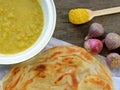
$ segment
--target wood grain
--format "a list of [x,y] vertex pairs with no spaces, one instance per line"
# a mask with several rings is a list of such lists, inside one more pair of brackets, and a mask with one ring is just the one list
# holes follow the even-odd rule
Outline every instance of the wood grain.
[[[89,26],[94,22],[101,23],[105,29],[105,34],[101,37],[98,39],[104,39],[105,35],[110,32],[115,32],[119,34],[120,36],[120,13],[116,14],[110,15],[105,16],[97,17],[93,19],[89,22],[85,24],[79,25],[73,25],[69,22],[68,17],[68,13],[70,9],[82,7],[83,8],[87,8],[93,10],[98,10],[108,8],[120,6],[120,0],[54,0],[56,6],[57,14],[57,19],[55,31],[53,35],[53,37],[60,39],[73,44],[76,45],[83,47],[84,39],[88,32]],[[112,51],[108,51],[106,47],[104,45],[104,48],[101,53],[102,55],[106,55],[111,52],[115,52],[114,51],[119,53],[120,55],[120,48],[119,48],[116,50]]]

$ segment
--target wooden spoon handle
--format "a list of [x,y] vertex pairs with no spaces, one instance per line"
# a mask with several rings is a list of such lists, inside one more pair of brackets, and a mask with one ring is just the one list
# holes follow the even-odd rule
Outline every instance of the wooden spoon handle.
[[92,13],[94,17],[97,16],[107,15],[110,14],[119,13],[120,11],[120,7],[116,7],[112,8],[106,9],[94,11]]

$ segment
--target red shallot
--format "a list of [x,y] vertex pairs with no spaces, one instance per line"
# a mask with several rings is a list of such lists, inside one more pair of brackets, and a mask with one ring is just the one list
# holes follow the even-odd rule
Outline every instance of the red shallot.
[[100,53],[103,47],[103,44],[100,40],[96,39],[89,39],[85,41],[84,44],[84,48],[89,51],[89,52],[93,54],[97,54]]

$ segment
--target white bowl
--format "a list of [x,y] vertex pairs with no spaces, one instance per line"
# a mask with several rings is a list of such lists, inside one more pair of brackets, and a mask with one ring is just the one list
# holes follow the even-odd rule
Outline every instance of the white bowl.
[[43,10],[44,16],[44,25],[42,33],[34,45],[24,51],[17,54],[9,55],[2,55],[1,53],[0,58],[0,64],[13,64],[17,63],[22,62],[29,59],[37,54],[46,46],[53,34],[55,28],[56,20],[56,11],[55,6],[53,0],[39,0],[41,6]]

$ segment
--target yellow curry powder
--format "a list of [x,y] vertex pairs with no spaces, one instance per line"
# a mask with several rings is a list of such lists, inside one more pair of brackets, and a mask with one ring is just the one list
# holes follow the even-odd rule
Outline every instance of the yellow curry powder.
[[36,42],[42,31],[43,26],[44,22],[44,19],[42,10],[40,5],[38,1],[36,0],[4,0],[0,0],[0,53],[3,54],[13,54],[18,53],[28,48],[34,44]]
[[76,9],[74,9],[70,10],[69,15],[69,21],[74,24],[81,24],[85,23],[89,21],[89,14],[87,10],[86,9],[78,8]]

